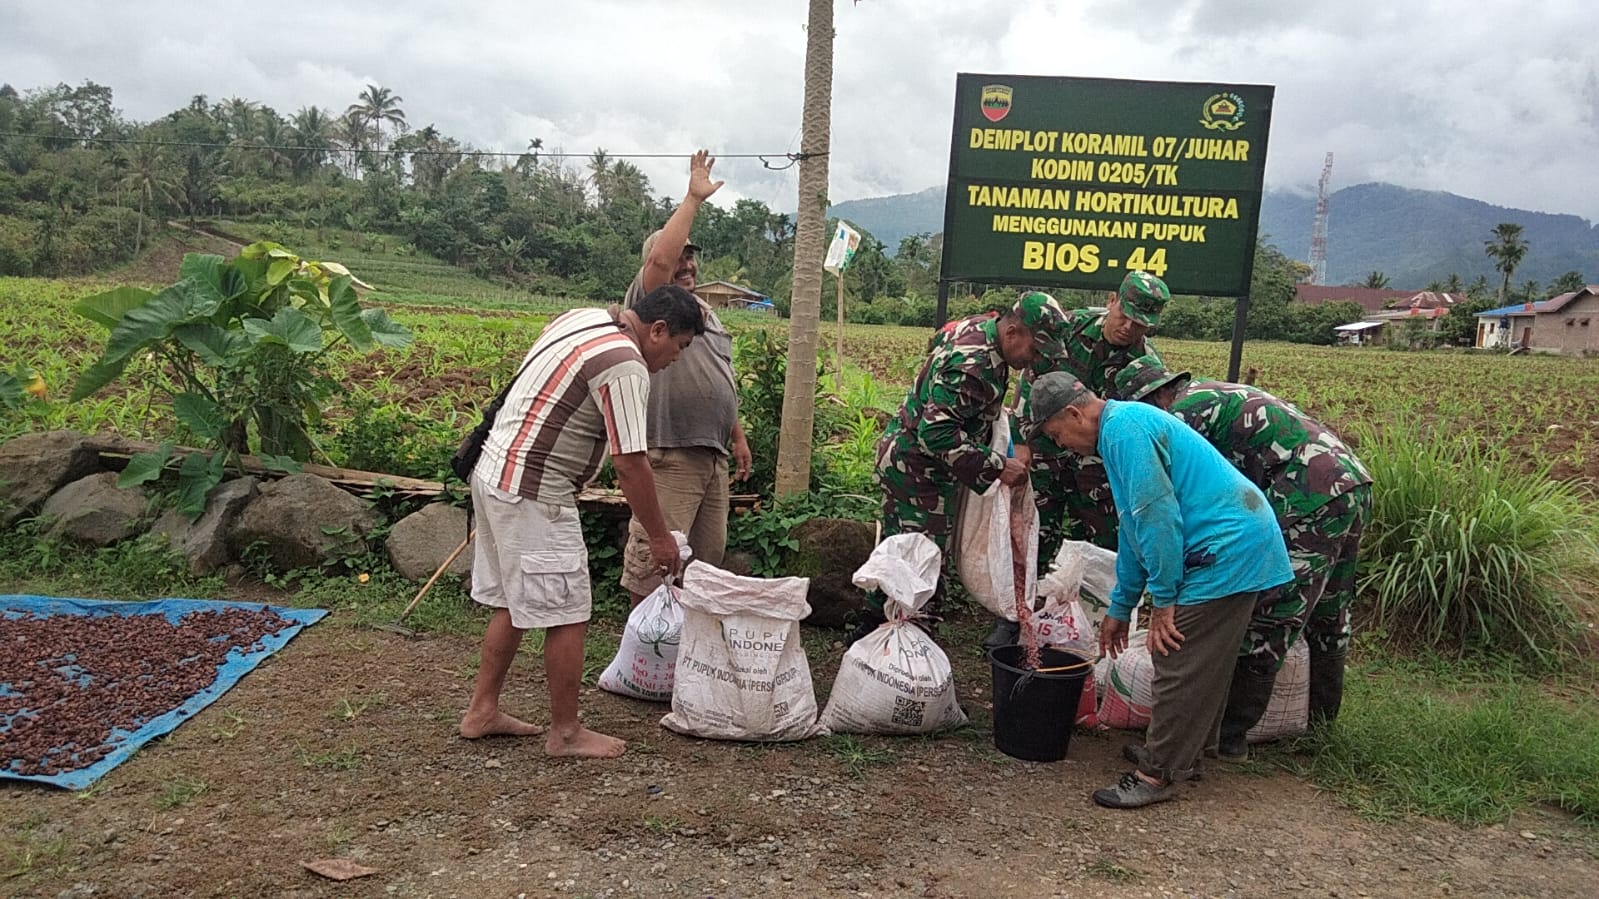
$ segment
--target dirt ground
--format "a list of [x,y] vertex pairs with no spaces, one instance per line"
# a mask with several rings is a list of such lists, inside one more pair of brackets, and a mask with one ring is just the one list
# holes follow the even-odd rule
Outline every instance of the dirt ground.
[[[1122,733],[1077,734],[1065,762],[1045,765],[1013,761],[990,746],[989,677],[975,650],[953,652],[972,726],[938,739],[823,738],[796,745],[742,745],[685,739],[658,727],[665,708],[588,690],[583,697],[586,723],[630,740],[628,755],[615,762],[550,761],[538,740],[461,741],[454,732],[477,661],[471,637],[404,637],[362,629],[337,614],[306,631],[211,707],[80,795],[16,784],[0,787],[0,896],[844,896],[1004,897],[1097,896],[1592,896],[1599,877],[1599,837],[1560,815],[1531,812],[1507,826],[1468,830],[1432,821],[1371,824],[1288,773],[1260,765],[1255,772],[1212,770],[1176,802],[1131,813],[1097,809],[1088,794],[1120,773]],[[507,692],[510,708],[538,720],[548,711],[537,655],[525,647]],[[343,884],[321,879],[299,863],[334,856],[350,857],[378,873]],[[825,632],[807,637],[819,693],[825,698],[841,653]],[[974,621],[957,633],[979,634]]]

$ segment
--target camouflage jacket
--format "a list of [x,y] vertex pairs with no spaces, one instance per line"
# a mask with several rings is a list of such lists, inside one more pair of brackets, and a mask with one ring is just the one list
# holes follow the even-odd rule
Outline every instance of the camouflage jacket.
[[1170,411],[1200,433],[1267,496],[1284,526],[1319,509],[1334,497],[1373,480],[1365,468],[1337,436],[1291,404],[1257,388],[1228,382],[1195,380],[1179,394]]
[[1104,337],[1105,312],[1093,309],[1077,309],[1067,313],[1065,324],[1059,336],[1064,349],[1064,357],[1040,358],[1031,368],[1020,383],[1021,413],[1016,419],[1015,436],[1018,441],[1029,439],[1033,431],[1028,405],[1032,380],[1051,371],[1063,371],[1071,374],[1101,398],[1110,398],[1117,374],[1133,360],[1146,355],[1161,360],[1155,348],[1142,338],[1133,344],[1125,347],[1110,344]]
[[914,381],[901,411],[887,426],[885,438],[895,442],[895,455],[910,453],[923,455],[946,466],[957,480],[977,491],[986,490],[1003,470],[1005,458],[990,448],[992,429],[1008,386],[1010,370],[1000,352],[995,316],[982,315],[953,322],[937,332],[931,344],[930,355]]

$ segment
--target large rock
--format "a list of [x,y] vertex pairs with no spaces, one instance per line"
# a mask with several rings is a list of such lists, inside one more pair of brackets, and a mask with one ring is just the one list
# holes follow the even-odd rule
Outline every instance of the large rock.
[[262,544],[269,560],[280,570],[319,566],[368,551],[366,539],[381,519],[366,503],[322,478],[308,474],[297,474],[265,485],[245,509],[228,535],[229,548],[237,555],[256,543]]
[[74,481],[53,494],[44,503],[40,516],[50,521],[47,534],[99,546],[109,546],[134,535],[148,508],[148,497],[140,488],[121,489],[117,487],[117,473],[105,472]]
[[[413,581],[422,581],[431,577],[467,535],[467,514],[465,510],[446,503],[432,503],[395,524],[386,542],[386,548],[392,565],[399,574]],[[466,575],[471,569],[473,547],[469,544],[446,569],[449,574]]]
[[257,479],[249,477],[241,477],[223,483],[214,489],[207,498],[202,516],[192,523],[177,510],[168,510],[152,527],[151,532],[166,536],[172,548],[184,555],[188,562],[191,573],[197,576],[209,574],[235,560],[228,544],[228,534],[240,514],[259,493]]
[[79,432],[63,430],[22,435],[0,446],[0,527],[8,526],[15,520],[32,511],[47,498],[65,485],[100,471],[98,454],[84,445],[87,438]]
[[874,547],[874,530],[872,525],[854,520],[818,518],[798,524],[791,532],[799,546],[792,554],[791,574],[811,578],[808,599],[813,611],[804,623],[825,627],[842,628],[864,609],[866,594],[852,583],[852,575],[867,559]]

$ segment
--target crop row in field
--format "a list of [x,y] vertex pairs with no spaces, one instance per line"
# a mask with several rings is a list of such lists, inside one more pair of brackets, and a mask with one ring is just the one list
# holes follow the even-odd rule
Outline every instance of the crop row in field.
[[[1541,459],[1553,462],[1557,475],[1599,475],[1599,389],[1599,361],[1551,357],[1518,357],[1317,347],[1262,342],[1245,345],[1244,368],[1259,370],[1258,383],[1344,433],[1394,420],[1422,421],[1516,449],[1532,464]],[[344,361],[340,378],[349,398],[402,410],[408,415],[452,426],[468,416],[507,375],[549,317],[567,303],[537,297],[520,303],[494,302],[486,309],[475,298],[412,293],[400,304],[387,288],[366,298],[389,307],[392,316],[415,332],[414,346]],[[173,424],[164,416],[157,378],[128,379],[79,404],[59,402],[102,345],[103,331],[70,311],[74,301],[108,286],[89,280],[0,279],[0,367],[28,364],[44,377],[53,400],[0,423],[0,437],[42,426],[115,431],[136,439],[166,436]],[[893,407],[924,357],[928,331],[896,326],[846,325],[845,359],[872,377],[873,405]],[[1225,377],[1228,347],[1222,344],[1155,339],[1167,363],[1203,377]],[[785,331],[788,323],[768,316],[734,312],[724,318],[736,334],[764,328]],[[824,323],[821,344],[830,356],[835,332]],[[329,416],[336,425],[342,404],[336,401]]]

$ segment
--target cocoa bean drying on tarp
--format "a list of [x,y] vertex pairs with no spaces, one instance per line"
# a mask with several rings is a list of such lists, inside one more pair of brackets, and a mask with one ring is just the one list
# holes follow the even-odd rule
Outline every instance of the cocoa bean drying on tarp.
[[54,775],[91,765],[114,749],[110,740],[115,730],[131,731],[181,705],[187,699],[211,686],[230,650],[260,651],[261,640],[294,624],[273,611],[231,608],[190,612],[174,624],[161,614],[92,616],[64,615],[0,619],[0,684],[8,685],[0,697],[0,725],[9,720],[9,729],[0,730],[0,764],[20,775]]

